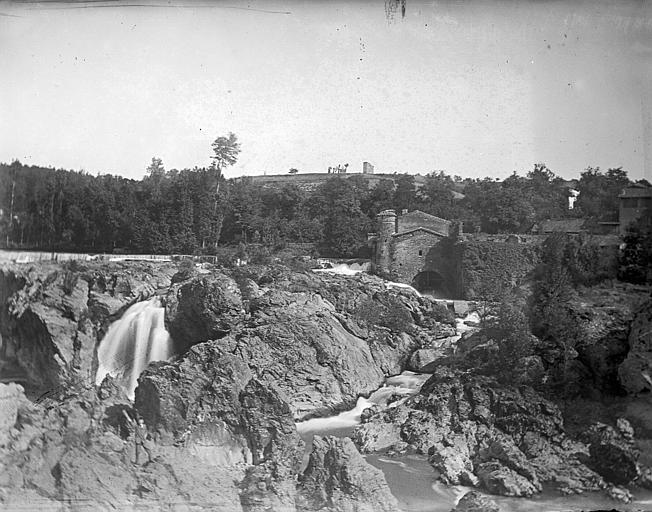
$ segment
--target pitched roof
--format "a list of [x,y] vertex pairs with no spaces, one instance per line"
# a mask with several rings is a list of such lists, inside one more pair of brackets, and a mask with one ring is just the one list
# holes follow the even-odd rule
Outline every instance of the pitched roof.
[[423,231],[435,235],[439,237],[446,237],[447,235],[428,228],[422,227],[415,227],[415,228],[403,231],[397,233],[393,233],[391,236],[395,238],[399,238],[409,234],[411,234],[417,231]]
[[652,196],[652,187],[643,183],[635,183],[624,188],[618,198],[628,197],[648,197]]
[[420,210],[414,210],[402,215],[403,218],[410,217],[424,218],[429,220],[450,223],[450,221],[424,212]]

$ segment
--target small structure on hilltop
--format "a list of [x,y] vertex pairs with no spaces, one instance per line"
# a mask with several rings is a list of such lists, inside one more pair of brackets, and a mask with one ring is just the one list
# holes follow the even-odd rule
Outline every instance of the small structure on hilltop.
[[420,291],[433,291],[438,294],[445,295],[447,286],[439,264],[441,259],[437,250],[438,243],[450,236],[452,229],[452,222],[417,210],[410,212],[403,210],[400,216],[396,214],[395,210],[389,209],[381,212],[377,215],[378,223],[378,232],[368,234],[368,238],[372,251],[371,270],[394,276],[402,282],[411,284]]

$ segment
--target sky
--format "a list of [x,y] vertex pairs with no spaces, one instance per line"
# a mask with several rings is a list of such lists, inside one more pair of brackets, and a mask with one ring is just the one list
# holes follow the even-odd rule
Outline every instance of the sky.
[[479,1],[421,2],[407,0],[405,17],[387,18],[385,0],[338,2],[163,0],[63,2],[0,2],[0,162],[12,161],[141,179],[152,157],[161,157],[167,170],[209,165],[214,138],[235,132],[242,146],[238,161],[224,176],[284,174],[292,167],[302,172],[326,172],[328,167],[349,162],[349,172],[361,172],[363,160],[371,162],[378,172],[426,173],[440,170],[465,177],[506,177],[516,171],[523,175],[541,161],[561,177],[572,178],[588,167],[623,167],[632,179],[652,178],[652,0],[592,1]]

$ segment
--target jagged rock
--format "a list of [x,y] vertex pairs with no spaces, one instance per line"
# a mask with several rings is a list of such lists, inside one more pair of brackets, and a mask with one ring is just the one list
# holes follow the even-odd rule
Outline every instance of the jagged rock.
[[[2,409],[8,419],[4,424],[8,427],[15,416],[14,424],[9,428],[9,444],[0,448],[0,493],[3,508],[25,510],[46,506],[53,510],[64,510],[69,504],[72,510],[130,510],[175,503],[177,507],[195,510],[241,511],[239,492],[236,483],[244,477],[244,467],[221,467],[207,463],[194,454],[191,446],[160,446],[156,461],[142,467],[131,463],[134,447],[132,438],[122,438],[113,423],[105,421],[114,405],[115,397],[110,397],[108,406],[91,390],[66,399],[55,406],[45,408],[28,402],[19,386],[0,385],[0,396],[4,397]],[[294,427],[286,405],[285,428],[278,422],[269,424],[271,430],[267,431],[262,427],[250,433],[252,439],[259,439],[256,445],[266,452],[264,437],[260,432],[269,432],[272,439]],[[264,405],[272,403],[261,389],[251,389],[244,394],[260,396],[261,403],[252,403],[258,414],[264,415]],[[288,451],[278,457],[290,461]]]
[[322,413],[356,402],[358,395],[370,393],[380,386],[385,376],[381,366],[384,360],[372,352],[369,341],[365,341],[346,330],[333,314],[333,307],[319,296],[302,293],[270,292],[264,296],[271,304],[255,315],[254,320],[259,325],[244,329],[237,335],[223,341],[255,370],[261,381],[276,385],[284,398],[292,407],[297,420],[309,414]]
[[312,512],[318,510],[325,512],[347,511],[356,512],[399,512],[398,502],[389,490],[382,471],[368,464],[359,453],[349,438],[323,437],[315,436],[307,468],[301,476],[298,489],[297,512]]
[[459,500],[455,508],[450,512],[500,512],[500,507],[493,501],[486,496],[476,491],[469,491]]
[[584,320],[582,326],[583,338],[576,348],[578,353],[578,360],[585,366],[589,373],[588,378],[582,380],[585,387],[590,386],[605,392],[617,393],[621,390],[618,380],[618,369],[628,353],[628,335],[634,314],[628,306],[626,301],[620,301],[620,303],[614,306],[603,305],[602,307],[593,304],[589,307],[581,309],[580,313]]
[[545,378],[545,370],[543,362],[540,356],[532,355],[519,358],[514,366],[513,379],[513,383],[518,384],[532,385],[539,384]]
[[638,478],[634,483],[639,486],[652,491],[652,468],[646,467],[648,468],[641,468],[640,474]]
[[24,265],[16,264],[0,268],[0,333],[4,345],[0,364],[22,378],[32,394],[39,394],[69,385],[71,381],[90,380],[94,369],[95,348],[114,317],[135,301],[148,297],[159,287],[169,285],[170,267],[165,265],[133,264],[66,264],[45,263],[37,265]]
[[594,424],[586,433],[586,437],[590,443],[589,450],[591,467],[608,481],[618,485],[626,485],[636,479],[641,473],[638,464],[639,452],[634,445],[631,435],[631,426],[623,418],[620,424],[622,430],[618,431],[612,427],[601,423]]
[[560,488],[582,490],[598,490],[604,481],[579,460],[588,451],[584,445],[575,445],[565,435],[561,413],[557,407],[526,386],[502,385],[490,378],[441,366],[416,394],[399,405],[373,414],[354,431],[354,440],[363,452],[381,451],[401,442],[414,446],[417,452],[429,455],[429,460],[445,483],[456,485],[481,485],[491,492],[514,496],[528,496],[541,491],[542,484],[548,482]]
[[[386,376],[399,373],[404,369],[409,354],[423,343],[431,333],[435,335],[440,324],[431,318],[426,321],[430,304],[417,298],[406,298],[383,288],[382,281],[369,278],[355,282],[339,276],[323,276],[292,272],[275,267],[266,268],[266,272],[276,272],[272,276],[255,267],[250,269],[239,269],[192,280],[172,289],[167,299],[168,322],[177,342],[182,332],[189,333],[182,343],[196,343],[199,339],[212,336],[219,339],[219,344],[240,357],[255,373],[258,380],[276,385],[283,399],[290,403],[297,420],[310,415],[323,414],[354,404],[359,395],[369,394],[378,387]],[[377,312],[375,308],[393,312],[375,324]],[[334,304],[336,288],[343,291],[346,299]],[[418,313],[425,323],[434,327],[423,328],[412,317]]]
[[494,494],[509,496],[531,496],[541,491],[541,485],[537,486],[525,477],[496,461],[480,463],[476,469],[476,471],[479,481],[486,490]]
[[213,272],[173,286],[169,290],[165,300],[166,312],[166,326],[181,349],[186,348],[196,343],[223,337],[243,320],[244,312],[241,293],[236,282],[230,277],[220,272]]
[[611,498],[615,500],[620,501],[624,503],[630,503],[633,499],[632,495],[630,491],[624,488],[617,486],[608,486],[606,490],[607,495]]
[[628,341],[629,351],[626,358],[618,369],[618,377],[624,389],[630,393],[638,393],[652,390],[652,299],[642,305],[636,313],[629,332]]
[[407,369],[419,372],[429,373],[433,371],[439,361],[444,360],[451,355],[449,350],[445,349],[436,349],[420,349],[415,351],[410,358]]
[[23,395],[23,391],[22,387],[16,384],[0,384],[0,447],[4,447],[8,442],[10,438],[10,433],[16,423],[18,412],[19,401]]

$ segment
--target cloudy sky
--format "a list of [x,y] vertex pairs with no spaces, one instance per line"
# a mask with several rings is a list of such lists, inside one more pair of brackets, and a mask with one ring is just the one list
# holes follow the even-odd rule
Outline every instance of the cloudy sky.
[[572,178],[587,166],[624,167],[633,178],[652,177],[652,4],[649,0],[606,2],[529,1],[423,2],[408,0],[405,18],[387,19],[384,0],[360,2],[178,1],[0,2],[0,162],[17,158],[25,163],[141,177],[153,155],[162,158],[167,169],[208,165],[212,140],[233,130],[243,144],[239,161],[226,175],[286,173],[291,166],[303,172],[324,172],[330,164],[349,163],[351,171],[360,171],[363,159],[374,163],[378,172],[427,173],[437,169],[464,176],[505,176],[530,170],[535,162],[544,162],[559,175]]

